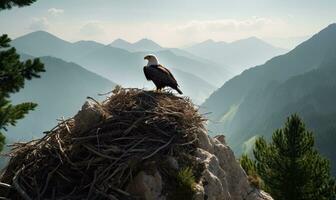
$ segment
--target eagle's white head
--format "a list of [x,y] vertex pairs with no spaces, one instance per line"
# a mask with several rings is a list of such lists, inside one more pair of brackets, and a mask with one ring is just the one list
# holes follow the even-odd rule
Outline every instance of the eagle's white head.
[[155,65],[159,65],[159,62],[156,56],[152,54],[149,54],[145,56],[144,59],[147,60],[148,60],[147,66]]

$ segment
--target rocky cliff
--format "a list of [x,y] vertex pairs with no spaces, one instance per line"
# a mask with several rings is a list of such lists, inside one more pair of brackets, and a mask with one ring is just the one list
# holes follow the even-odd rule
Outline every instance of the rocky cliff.
[[272,199],[269,195],[251,186],[248,181],[245,173],[236,160],[232,151],[225,143],[224,136],[209,137],[204,126],[205,120],[192,103],[186,98],[178,97],[170,93],[158,93],[136,89],[124,89],[117,87],[109,97],[103,102],[98,102],[93,100],[86,102],[76,116],[70,119],[60,122],[58,126],[47,132],[43,138],[26,143],[15,144],[10,154],[12,158],[0,178],[1,183],[0,196],[12,199],[112,199],[135,199],[162,200],[166,199],[229,200],[251,200]]

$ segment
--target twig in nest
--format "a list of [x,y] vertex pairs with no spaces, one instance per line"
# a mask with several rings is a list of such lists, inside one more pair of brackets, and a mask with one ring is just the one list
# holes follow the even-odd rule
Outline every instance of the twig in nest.
[[82,145],[90,151],[99,156],[112,160],[116,160],[116,158],[110,156],[99,152],[95,150],[87,145],[84,144]]
[[6,183],[4,183],[0,182],[0,185],[1,187],[12,188],[12,186]]
[[18,182],[18,178],[21,172],[24,170],[25,166],[24,166],[16,172],[14,177],[13,179],[13,183],[14,187],[21,197],[26,200],[32,200],[27,194],[20,186]]
[[49,182],[51,178],[57,169],[59,168],[60,164],[58,164],[54,170],[53,170],[49,173],[48,173],[46,182],[41,194],[42,197],[46,191],[48,187]]
[[97,173],[97,171],[95,171],[94,174],[94,178],[91,184],[90,189],[88,194],[87,199],[90,199],[90,197],[93,191],[95,183],[96,183]]
[[151,157],[161,150],[168,146],[173,140],[175,137],[174,135],[166,144],[157,149],[152,153],[149,155],[142,158],[142,160],[143,160],[147,159]]
[[[70,118],[66,120],[63,120],[50,130],[48,131],[44,131],[43,133],[47,135],[54,132],[56,130],[62,126],[60,125],[64,125],[62,124],[70,121],[74,119],[72,118]],[[44,138],[40,139],[43,141],[42,139]]]
[[101,106],[100,102],[99,102],[93,98],[88,96],[87,95],[87,99],[89,99],[95,102],[96,104]]
[[66,128],[66,130],[67,130],[70,135],[71,133],[70,129],[67,123],[67,120],[64,119],[64,117],[62,117],[62,120]]
[[100,151],[100,145],[99,138],[99,134],[100,128],[97,128],[96,133],[96,138],[98,146],[98,150]]
[[184,146],[192,144],[198,140],[198,139],[195,135],[194,139],[188,142],[180,144],[176,144],[179,146]]
[[99,96],[104,96],[112,93],[114,91],[109,91],[111,92],[102,93],[98,93]]
[[101,195],[107,199],[112,200],[121,200],[117,198],[111,194],[106,194],[106,193],[96,189],[96,193],[100,194]]
[[134,122],[133,123],[129,128],[124,131],[123,135],[125,135],[125,136],[129,134],[132,130],[134,128],[142,121],[146,118],[144,117],[142,117],[138,119]]
[[67,178],[59,171],[56,172],[56,173],[65,180],[70,183],[73,182],[71,180]]

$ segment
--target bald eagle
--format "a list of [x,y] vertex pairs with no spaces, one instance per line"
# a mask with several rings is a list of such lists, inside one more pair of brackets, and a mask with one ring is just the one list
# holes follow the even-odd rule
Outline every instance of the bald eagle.
[[176,90],[179,94],[183,94],[181,90],[178,88],[179,86],[176,80],[170,71],[159,63],[158,60],[155,55],[148,55],[143,58],[148,61],[148,63],[146,67],[145,65],[143,69],[146,79],[149,80],[147,81],[152,80],[156,86],[157,90],[161,91],[160,90],[165,87],[168,86]]

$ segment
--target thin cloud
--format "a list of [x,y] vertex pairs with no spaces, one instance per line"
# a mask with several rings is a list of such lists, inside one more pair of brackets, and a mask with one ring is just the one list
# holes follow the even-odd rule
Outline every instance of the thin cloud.
[[49,10],[48,8],[48,13],[54,16],[56,16],[60,15],[64,13],[64,10],[63,9],[51,8]]
[[185,39],[185,43],[191,43],[211,39],[222,41],[233,41],[238,39],[256,36],[261,38],[267,36],[276,36],[289,34],[283,31],[289,30],[289,24],[284,20],[280,18],[275,18],[257,17],[253,16],[245,19],[236,19],[232,18],[228,19],[204,20],[195,20],[187,22],[183,24],[178,25],[175,30],[179,37]]
[[104,28],[104,27],[101,23],[97,21],[98,22],[93,21],[95,22],[91,22],[87,23],[80,28],[80,33],[86,36],[96,36],[103,35],[105,33]]
[[201,20],[197,21],[195,20],[187,23],[178,27],[177,26],[177,30],[181,32],[208,31],[217,31],[215,32],[238,30],[242,31],[251,30],[258,30],[266,26],[272,25],[272,24],[276,23],[275,21],[270,19],[264,18],[253,17],[253,18],[243,20],[231,19],[209,20]]

